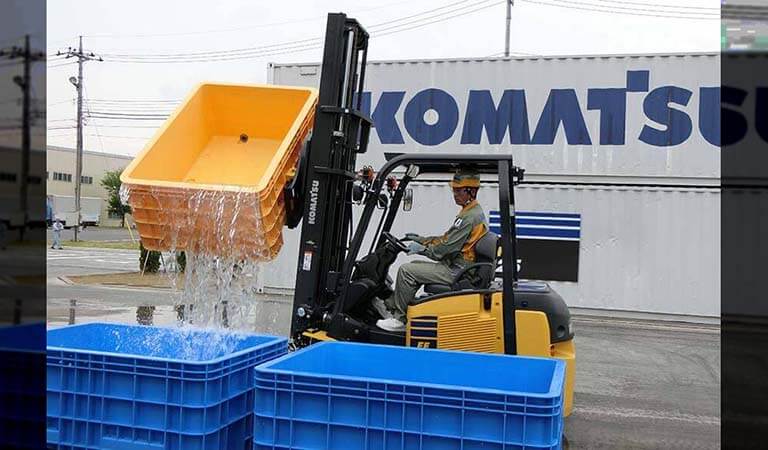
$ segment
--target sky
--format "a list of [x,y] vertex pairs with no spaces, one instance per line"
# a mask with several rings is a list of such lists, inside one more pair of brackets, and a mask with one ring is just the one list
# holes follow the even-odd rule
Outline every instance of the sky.
[[[21,48],[24,44],[24,35],[30,34],[30,46],[33,52],[45,51],[46,42],[45,5],[44,0],[1,0],[0,5],[0,51],[4,51],[7,56],[14,47]],[[0,57],[0,147],[21,148],[22,89],[13,81],[14,77],[23,75],[23,66],[21,57],[10,60],[5,57]],[[45,101],[46,71],[45,62],[41,60],[31,65],[30,71],[32,90],[32,112],[42,112]],[[32,147],[42,149],[45,142],[45,122],[40,118],[32,122]]]
[[[136,155],[162,122],[154,120],[137,120],[133,114],[165,114],[200,81],[266,83],[268,62],[319,62],[322,55],[321,45],[327,12],[344,12],[360,21],[371,34],[369,60],[422,59],[501,56],[504,52],[506,7],[503,0],[283,0],[278,2],[257,0],[130,0],[48,0],[47,39],[48,62],[47,85],[48,145],[75,147],[75,88],[67,79],[78,72],[74,60],[55,55],[77,45],[78,36],[83,36],[85,50],[105,59],[84,64],[86,109],[99,118],[87,118],[85,133],[85,150]],[[718,52],[720,48],[719,0],[513,0],[510,43],[511,55],[559,55]],[[116,114],[128,115],[131,119],[113,119]]]

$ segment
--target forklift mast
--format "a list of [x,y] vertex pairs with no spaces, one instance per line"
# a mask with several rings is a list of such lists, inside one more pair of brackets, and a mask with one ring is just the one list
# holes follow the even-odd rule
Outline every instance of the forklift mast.
[[[311,139],[306,146],[299,165],[293,197],[289,194],[286,201],[289,211],[289,226],[301,220],[302,225],[291,328],[291,338],[298,332],[297,323],[302,317],[337,298],[342,287],[340,282],[347,249],[347,242],[352,222],[352,188],[355,177],[356,155],[366,151],[371,123],[370,118],[360,113],[369,35],[357,21],[341,13],[328,14],[318,102]],[[291,204],[293,204],[295,219],[291,219]]]

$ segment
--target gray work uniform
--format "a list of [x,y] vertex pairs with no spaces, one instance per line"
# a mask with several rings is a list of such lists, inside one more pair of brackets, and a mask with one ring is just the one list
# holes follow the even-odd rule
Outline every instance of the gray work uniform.
[[398,271],[394,293],[385,302],[388,309],[392,312],[395,319],[405,322],[407,307],[414,302],[415,296],[420,287],[426,284],[451,284],[456,273],[461,269],[475,260],[474,245],[487,231],[488,227],[483,210],[477,201],[473,200],[460,211],[451,227],[441,236],[421,238],[417,240],[426,247],[420,254],[438,262],[414,261],[401,265]]

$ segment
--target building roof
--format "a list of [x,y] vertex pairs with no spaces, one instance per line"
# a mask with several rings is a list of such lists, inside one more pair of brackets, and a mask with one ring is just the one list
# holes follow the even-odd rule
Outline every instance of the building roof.
[[[121,154],[103,152],[99,152],[84,150],[83,153],[85,154],[104,157],[111,158],[122,159],[127,161],[131,161],[135,158],[132,156]],[[58,151],[74,153],[77,151],[72,148],[56,146],[49,145],[47,148],[48,151],[52,150],[54,151]]]

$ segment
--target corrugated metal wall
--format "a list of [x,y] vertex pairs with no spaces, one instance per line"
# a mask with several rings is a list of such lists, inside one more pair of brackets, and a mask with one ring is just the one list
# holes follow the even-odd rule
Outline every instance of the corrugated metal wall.
[[[590,308],[691,315],[716,316],[720,315],[720,226],[719,191],[714,189],[626,188],[587,186],[524,185],[516,188],[517,210],[572,212],[582,214],[581,252],[578,283],[551,282],[571,306]],[[399,236],[412,232],[428,235],[440,234],[450,226],[457,211],[446,183],[427,183],[414,186],[415,203],[412,212],[401,212],[393,227],[393,233]],[[284,232],[286,243],[278,258],[267,266],[263,278],[265,287],[293,289],[298,251],[298,232],[293,230]],[[485,210],[497,209],[498,195],[495,186],[485,186],[478,197]],[[398,264],[409,259],[401,255]]]

